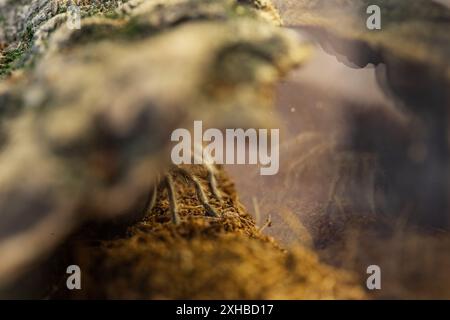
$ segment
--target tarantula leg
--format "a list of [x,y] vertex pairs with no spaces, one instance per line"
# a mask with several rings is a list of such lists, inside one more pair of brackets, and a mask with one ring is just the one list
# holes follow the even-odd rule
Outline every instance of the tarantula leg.
[[198,199],[201,203],[204,208],[205,208],[207,216],[216,217],[220,216],[219,215],[216,211],[210,204],[205,193],[201,184],[197,177],[194,176],[184,169],[178,167],[178,169],[183,175],[185,177],[188,179],[193,182],[196,192]]
[[207,173],[208,185],[209,183],[210,190],[214,197],[219,201],[223,200],[222,199],[219,189],[217,187],[217,181],[215,175],[215,168],[211,165],[206,165]]
[[192,176],[192,180],[194,184],[196,191],[198,197],[200,201],[205,209],[208,216],[214,217],[218,217],[219,215],[215,210],[209,203],[206,196],[200,183],[196,177]]
[[180,222],[180,218],[178,212],[178,208],[177,203],[174,186],[173,180],[169,173],[165,177],[165,183],[167,190],[169,202],[169,206],[172,216],[172,220],[174,224],[178,224]]
[[[207,178],[210,190],[214,197],[220,202],[221,202],[222,197],[221,197],[219,189],[217,187],[217,183],[215,175],[216,170],[211,158],[210,155],[206,154],[203,153],[203,149],[201,145],[195,148],[193,155],[193,158],[194,164],[196,159],[200,159],[201,163],[204,163],[204,167],[206,168],[207,172]],[[202,158],[204,157],[205,159]]]

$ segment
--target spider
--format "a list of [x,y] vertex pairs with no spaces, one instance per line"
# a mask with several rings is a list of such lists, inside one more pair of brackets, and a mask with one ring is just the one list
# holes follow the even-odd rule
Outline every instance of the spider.
[[[159,186],[166,189],[169,201],[169,205],[172,223],[179,224],[180,220],[179,210],[174,181],[174,176],[179,176],[185,179],[185,181],[194,185],[196,194],[199,201],[205,210],[206,216],[213,217],[219,217],[220,215],[214,207],[210,203],[206,193],[199,178],[186,167],[179,165],[173,165],[165,175],[162,180],[158,176],[157,182],[153,187],[148,200],[148,205],[145,211],[147,213],[151,212],[156,204],[158,189]],[[214,165],[210,164],[205,164],[204,167],[207,172],[207,178],[209,190],[215,199],[221,202],[222,198],[219,190],[217,186],[216,173],[216,169]]]

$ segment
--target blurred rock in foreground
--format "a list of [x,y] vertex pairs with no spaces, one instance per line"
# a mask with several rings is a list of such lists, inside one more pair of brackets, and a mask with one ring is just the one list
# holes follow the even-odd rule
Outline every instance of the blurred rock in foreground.
[[[347,143],[340,147],[344,150],[370,154],[379,172],[374,179],[384,186],[382,198],[378,204],[379,211],[394,216],[406,216],[411,222],[436,229],[450,227],[450,164],[449,150],[450,96],[449,92],[450,82],[450,8],[434,1],[424,0],[411,1],[405,0],[358,0],[354,1],[338,0],[300,0],[296,1],[277,1],[283,19],[290,27],[306,32],[327,52],[335,56],[341,62],[353,68],[374,67],[379,85],[389,99],[394,102],[398,113],[402,114],[404,124],[399,124],[397,120],[389,117],[388,112],[367,112],[362,109],[347,112],[348,130]],[[365,12],[370,5],[378,5],[381,10],[381,30],[369,30],[366,26],[366,21],[370,15]]]
[[193,121],[201,118],[205,126],[219,128],[270,126],[274,120],[271,114],[273,83],[304,59],[306,52],[292,33],[277,27],[279,21],[273,8],[266,1],[206,1],[150,1],[129,1],[116,8],[111,1],[80,1],[81,29],[70,29],[67,20],[68,1],[32,1],[29,6],[10,1],[2,3],[8,14],[7,25],[16,30],[1,37],[5,41],[1,69],[6,78],[0,85],[0,257],[0,286],[5,285],[26,270],[39,258],[43,258],[77,226],[85,220],[96,219],[105,220],[129,213],[138,217],[144,212],[151,188],[157,183],[157,176],[165,173],[169,166],[170,134],[175,128],[191,128]]

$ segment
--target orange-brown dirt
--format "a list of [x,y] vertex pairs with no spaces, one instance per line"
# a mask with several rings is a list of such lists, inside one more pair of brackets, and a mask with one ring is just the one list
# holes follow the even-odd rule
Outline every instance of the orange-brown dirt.
[[83,273],[81,290],[74,294],[65,289],[65,277],[53,297],[127,299],[133,298],[146,299],[363,299],[366,295],[353,275],[322,263],[314,252],[305,246],[297,245],[287,250],[282,249],[272,238],[263,234],[237,198],[233,185],[221,169],[218,181],[223,198],[221,202],[210,200],[221,213],[221,218],[205,217],[203,208],[197,200],[194,188],[180,178],[175,180],[182,222],[177,226],[170,221],[168,209],[169,205],[164,191],[160,190],[156,207],[141,221],[131,226],[123,233],[119,232],[111,238],[104,239],[91,229],[73,238],[70,245],[72,254],[68,262],[79,265]]

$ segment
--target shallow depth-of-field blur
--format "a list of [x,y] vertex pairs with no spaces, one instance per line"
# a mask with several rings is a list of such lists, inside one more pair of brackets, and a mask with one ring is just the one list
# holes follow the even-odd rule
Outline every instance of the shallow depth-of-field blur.
[[[325,262],[355,272],[363,285],[367,277],[366,269],[370,265],[379,265],[382,271],[382,290],[368,291],[370,297],[391,299],[414,298],[422,299],[439,298],[450,298],[450,283],[448,275],[450,268],[450,235],[445,225],[431,228],[415,220],[413,206],[410,216],[408,210],[385,214],[383,208],[386,190],[382,180],[385,173],[376,161],[380,153],[405,153],[404,137],[419,130],[407,121],[409,109],[398,106],[397,102],[384,92],[376,78],[374,64],[363,68],[351,68],[338,61],[334,55],[326,53],[317,45],[315,56],[307,66],[295,72],[287,79],[278,85],[276,111],[282,114],[280,153],[280,173],[275,177],[260,177],[257,169],[250,167],[232,166],[228,167],[237,183],[237,189],[245,204],[256,216],[257,223],[271,217],[273,223],[267,232],[287,246],[300,242],[314,247]],[[395,189],[389,195],[406,203],[413,200],[413,196]],[[450,215],[448,208],[442,207],[440,213],[430,209],[429,215]],[[411,182],[420,187],[422,181],[410,171]],[[431,209],[435,203],[429,203]]]

